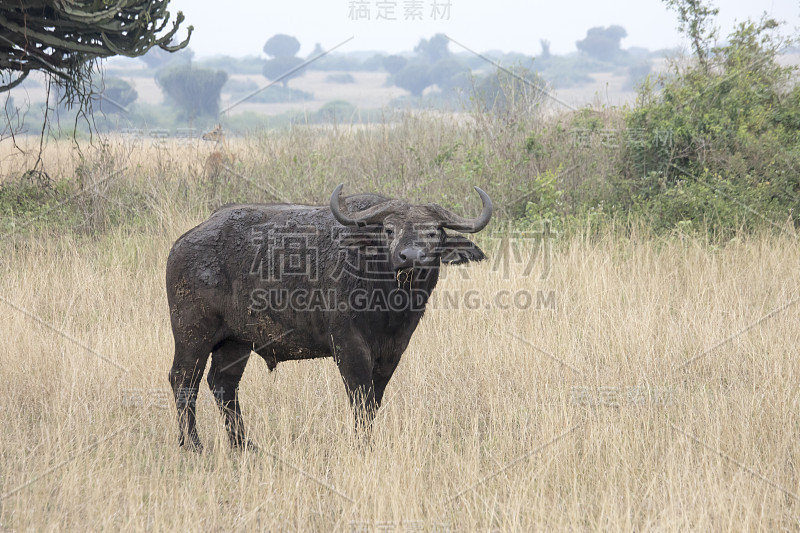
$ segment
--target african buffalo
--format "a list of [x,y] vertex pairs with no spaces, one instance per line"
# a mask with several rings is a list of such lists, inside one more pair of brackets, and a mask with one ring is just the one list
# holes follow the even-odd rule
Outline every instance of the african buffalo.
[[484,253],[467,238],[446,233],[444,229],[473,234],[486,227],[492,216],[492,202],[487,194],[476,186],[484,207],[476,219],[465,219],[435,204],[414,205],[370,193],[343,198],[341,184],[332,192],[329,207],[281,204],[230,205],[220,209],[207,220],[178,238],[168,257],[166,275],[168,303],[175,344],[174,362],[169,374],[178,412],[180,445],[202,450],[195,424],[195,405],[199,384],[210,353],[212,358],[207,380],[224,418],[232,446],[252,446],[245,437],[238,397],[238,385],[252,350],[264,358],[271,371],[280,361],[334,357],[356,415],[356,426],[370,423],[381,402],[386,387],[421,318],[430,295],[437,282],[441,263],[457,264],[485,259]]

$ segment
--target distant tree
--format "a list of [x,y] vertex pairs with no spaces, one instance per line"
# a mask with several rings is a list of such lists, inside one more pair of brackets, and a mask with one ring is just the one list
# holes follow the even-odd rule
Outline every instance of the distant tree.
[[308,59],[310,59],[320,55],[324,53],[325,52],[320,43],[315,43],[315,46],[310,55],[309,53]]
[[652,71],[650,61],[646,60],[640,60],[628,67],[628,75],[623,87],[623,88],[632,90],[636,88],[636,85],[642,82]]
[[276,34],[267,41],[263,48],[264,53],[271,57],[292,57],[296,55],[300,48],[300,42],[294,37],[283,34]]
[[391,55],[383,58],[383,67],[389,74],[394,75],[404,68],[408,63],[407,58],[397,55]]
[[431,73],[431,68],[426,65],[417,63],[413,63],[408,65],[398,72],[394,77],[394,83],[396,86],[409,91],[413,96],[421,96],[423,92],[426,88],[434,83]]
[[138,94],[134,87],[128,82],[119,78],[105,78],[101,86],[96,88],[95,91],[99,96],[99,108],[102,112],[109,113],[117,113],[123,111],[118,106],[126,107],[132,103],[138,98]]
[[[270,38],[265,44],[263,49],[266,54],[272,58],[264,62],[263,71],[263,75],[272,82],[300,65],[304,62],[301,58],[294,56],[300,50],[300,43],[296,38],[283,34],[277,34]],[[282,86],[287,87],[288,81],[305,73],[305,68],[303,68],[291,73],[281,80]]]
[[[263,68],[263,76],[272,82],[281,76],[289,72],[293,69],[304,63],[304,60],[298,57],[278,57],[265,61]],[[286,88],[289,80],[304,74],[305,68],[293,72],[281,80],[281,84]]]
[[540,39],[540,43],[541,49],[540,59],[547,59],[551,57],[550,47],[551,45],[550,40]]
[[428,40],[422,39],[415,48],[414,51],[418,53],[420,59],[424,60],[431,64],[433,64],[451,55],[448,48],[449,40],[444,34],[436,34]]
[[194,68],[188,65],[165,68],[157,73],[156,80],[158,84],[181,111],[184,118],[192,118],[204,115],[215,117],[219,114],[219,105],[221,89],[228,79],[226,71],[201,68]]
[[594,27],[588,30],[586,38],[576,42],[577,49],[592,57],[604,61],[612,61],[619,56],[621,50],[620,45],[621,39],[627,36],[627,31],[621,26],[617,25],[613,25],[606,28],[600,27]]
[[467,78],[466,74],[469,74],[469,68],[459,60],[452,57],[447,57],[439,61],[430,68],[430,75],[433,83],[437,84],[440,88],[444,90],[460,87]]
[[462,85],[466,78],[464,74],[469,70],[467,65],[453,57],[448,50],[449,39],[444,34],[436,34],[428,40],[422,39],[415,48],[416,55],[413,59],[409,60],[401,56],[389,56],[384,59],[384,68],[392,75],[391,80],[394,85],[409,91],[413,96],[421,96],[424,90],[431,85],[437,84],[440,88],[447,89]]
[[377,53],[354,65],[353,66],[354,69],[366,71],[377,72],[385,70],[383,62],[386,57],[383,54]]

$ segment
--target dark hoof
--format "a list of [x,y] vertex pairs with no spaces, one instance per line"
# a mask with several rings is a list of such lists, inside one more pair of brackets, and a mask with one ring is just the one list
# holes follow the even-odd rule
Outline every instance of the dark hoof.
[[192,439],[187,443],[181,442],[180,445],[181,449],[199,454],[203,452],[203,446],[199,439]]
[[232,448],[239,450],[251,452],[258,452],[259,450],[258,446],[248,439],[239,440],[232,442]]

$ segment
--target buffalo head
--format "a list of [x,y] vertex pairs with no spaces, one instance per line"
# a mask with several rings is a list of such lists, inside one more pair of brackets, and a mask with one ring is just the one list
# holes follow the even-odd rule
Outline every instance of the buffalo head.
[[491,218],[493,210],[492,202],[487,193],[478,187],[474,187],[481,198],[483,206],[481,214],[475,219],[464,218],[436,204],[411,205],[401,200],[388,200],[358,212],[349,212],[341,195],[343,184],[339,184],[333,191],[330,201],[330,208],[336,220],[346,226],[379,228],[377,232],[378,245],[385,249],[389,268],[399,276],[413,268],[437,267],[441,262],[456,264],[484,259],[484,253],[467,238],[447,234],[444,230],[449,229],[464,233],[477,233],[487,226]]

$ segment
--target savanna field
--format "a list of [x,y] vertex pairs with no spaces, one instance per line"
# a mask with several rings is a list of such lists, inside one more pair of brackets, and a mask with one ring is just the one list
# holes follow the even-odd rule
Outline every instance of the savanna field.
[[[503,163],[504,146],[493,146],[478,179],[474,165],[479,124],[411,116],[392,126],[325,131],[308,128],[231,140],[225,147],[194,141],[105,138],[77,147],[70,141],[48,141],[42,155],[45,174],[23,174],[37,159],[38,139],[18,139],[22,152],[4,140],[2,166],[6,177],[0,248],[0,369],[0,531],[112,530],[265,531],[534,531],[539,530],[794,531],[800,527],[800,395],[798,245],[792,222],[722,237],[704,230],[655,232],[636,220],[543,229],[532,218],[513,219],[514,199],[525,192],[497,178],[522,172]],[[490,258],[479,265],[449,268],[389,387],[369,442],[355,436],[346,392],[332,359],[282,363],[272,373],[258,356],[251,359],[241,385],[241,402],[249,434],[260,452],[230,451],[221,418],[203,379],[198,407],[198,426],[207,450],[200,456],[179,449],[173,399],[167,376],[174,353],[164,286],[165,259],[174,240],[228,201],[325,203],[337,183],[346,182],[346,193],[375,191],[417,202],[438,201],[469,217],[481,209],[471,185],[482,185],[497,203],[495,222],[475,239]]]

